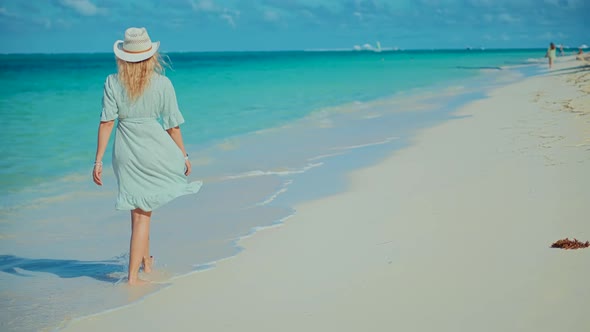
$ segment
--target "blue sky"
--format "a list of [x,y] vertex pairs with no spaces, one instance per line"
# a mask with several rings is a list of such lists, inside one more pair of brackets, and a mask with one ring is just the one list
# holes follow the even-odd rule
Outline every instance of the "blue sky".
[[544,47],[551,41],[574,47],[584,43],[590,44],[589,24],[590,0],[311,0],[20,0],[0,0],[1,53],[111,52],[114,40],[123,38],[124,29],[131,26],[146,27],[153,40],[161,40],[163,51],[284,50],[331,48],[351,48],[355,45],[380,41],[383,47],[398,47],[403,49],[484,47],[489,48]]

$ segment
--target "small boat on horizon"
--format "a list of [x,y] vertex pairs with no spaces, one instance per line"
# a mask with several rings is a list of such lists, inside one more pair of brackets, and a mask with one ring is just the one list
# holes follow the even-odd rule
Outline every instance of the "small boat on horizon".
[[382,50],[381,44],[378,40],[375,47],[369,43],[366,43],[361,46],[362,45],[355,45],[353,46],[353,50],[358,51],[364,51],[381,52]]

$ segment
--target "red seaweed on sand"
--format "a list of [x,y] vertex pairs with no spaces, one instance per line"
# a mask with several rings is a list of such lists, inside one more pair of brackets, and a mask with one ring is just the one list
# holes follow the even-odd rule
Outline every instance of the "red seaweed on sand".
[[557,241],[552,244],[550,248],[559,248],[568,250],[571,249],[577,249],[586,248],[590,246],[590,242],[589,241],[583,242],[579,241],[576,239],[570,240],[569,238],[565,238]]

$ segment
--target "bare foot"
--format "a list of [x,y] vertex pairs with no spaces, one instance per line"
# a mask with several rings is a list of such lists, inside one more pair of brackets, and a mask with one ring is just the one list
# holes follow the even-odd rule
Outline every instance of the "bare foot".
[[145,285],[150,284],[150,281],[148,281],[141,279],[138,278],[134,279],[128,279],[128,285],[133,286],[141,286]]
[[148,274],[152,272],[153,262],[154,264],[154,257],[152,256],[148,256],[150,257],[143,257],[142,264],[143,269],[144,273],[148,273]]

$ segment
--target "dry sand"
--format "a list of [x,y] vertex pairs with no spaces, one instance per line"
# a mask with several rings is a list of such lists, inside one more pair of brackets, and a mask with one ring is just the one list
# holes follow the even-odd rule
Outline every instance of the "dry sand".
[[132,306],[76,321],[68,326],[67,331],[488,331],[580,331],[590,327],[590,249],[569,251],[549,248],[554,241],[566,237],[590,241],[590,71],[579,68],[580,62],[558,63],[550,73],[496,89],[485,99],[470,104],[458,111],[463,117],[423,131],[415,139],[414,144],[374,166],[351,173],[349,191],[298,206],[296,215],[280,227],[269,229],[241,241],[246,250],[237,256],[219,263],[217,268],[177,279],[172,286]]

